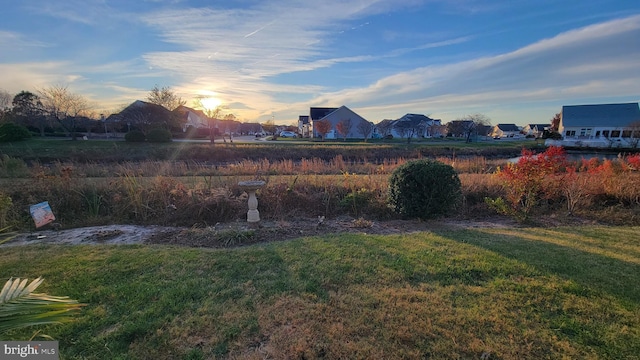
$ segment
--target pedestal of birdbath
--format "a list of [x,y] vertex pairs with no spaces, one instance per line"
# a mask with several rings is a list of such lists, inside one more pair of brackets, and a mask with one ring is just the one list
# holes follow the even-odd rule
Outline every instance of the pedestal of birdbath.
[[258,203],[255,192],[256,190],[265,185],[265,181],[243,181],[238,183],[238,186],[242,189],[247,192],[249,196],[248,203],[247,222],[253,223],[260,221],[259,212],[257,209]]

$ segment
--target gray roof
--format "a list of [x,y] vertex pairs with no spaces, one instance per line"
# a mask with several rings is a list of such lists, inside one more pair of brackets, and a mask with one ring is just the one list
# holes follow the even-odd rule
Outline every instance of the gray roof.
[[618,104],[577,105],[567,106],[563,106],[562,111],[562,123],[564,127],[590,126],[591,127],[599,126],[624,127],[636,121],[640,121],[640,108],[638,103],[620,103]]
[[311,107],[310,110],[310,117],[312,121],[320,120],[329,114],[337,110],[339,108],[318,107]]
[[518,126],[514,124],[498,124],[497,126],[500,130],[505,131],[507,131],[518,132],[519,130]]

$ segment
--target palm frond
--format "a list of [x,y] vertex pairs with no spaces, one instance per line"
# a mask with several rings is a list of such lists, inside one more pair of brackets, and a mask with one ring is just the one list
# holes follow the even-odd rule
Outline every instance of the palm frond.
[[66,297],[54,296],[32,292],[44,281],[40,276],[27,285],[29,279],[9,279],[0,292],[0,333],[13,329],[37,325],[67,322],[71,320],[71,315],[85,305]]

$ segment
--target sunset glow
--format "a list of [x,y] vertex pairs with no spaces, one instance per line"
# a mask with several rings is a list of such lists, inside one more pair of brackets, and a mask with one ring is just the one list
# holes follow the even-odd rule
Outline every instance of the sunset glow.
[[547,122],[566,105],[640,102],[638,87],[640,78],[640,0],[595,1],[413,0],[234,1],[158,0],[139,1],[65,0],[4,1],[0,38],[0,89],[12,96],[24,90],[32,92],[55,84],[67,85],[72,92],[84,95],[105,114],[144,98],[155,85],[172,88],[189,104],[205,111],[223,107],[246,121],[264,122],[274,117],[278,123],[297,124],[298,116],[308,114],[310,107],[338,107],[344,105],[375,124],[385,119],[397,119],[407,113],[428,115],[445,123],[472,114],[485,114],[493,123],[538,124]]
[[200,101],[203,107],[207,110],[212,110],[216,108],[222,104],[221,100],[217,98],[213,97],[206,97],[208,98],[204,98]]

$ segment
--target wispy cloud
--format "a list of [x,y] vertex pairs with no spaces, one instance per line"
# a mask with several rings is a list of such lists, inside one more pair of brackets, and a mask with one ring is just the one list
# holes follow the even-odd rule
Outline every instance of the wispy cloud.
[[29,36],[20,33],[7,31],[0,31],[0,49],[4,52],[14,51],[21,48],[28,47],[47,47],[51,46],[51,45],[29,37]]
[[[371,61],[385,57],[401,56],[410,52],[464,42],[466,37],[428,43],[414,48],[399,49],[388,54],[357,54],[350,56],[336,56],[331,50],[338,25],[369,15],[415,5],[417,1],[375,1],[345,2],[337,0],[310,2],[281,1],[277,5],[260,3],[254,7],[238,9],[196,8],[160,11],[144,16],[144,23],[158,29],[163,40],[178,45],[184,50],[146,53],[143,57],[152,67],[179,74],[194,85],[181,85],[184,91],[200,91],[190,86],[206,86],[224,96],[229,96],[226,100],[270,108],[282,106],[272,96],[264,96],[281,90],[283,86],[270,80],[279,75],[311,71],[341,64]],[[248,90],[247,94],[238,92],[238,88]]]
[[637,63],[633,59],[640,58],[640,47],[636,41],[640,36],[640,16],[633,16],[586,27],[561,34],[552,38],[543,40],[511,52],[495,56],[479,58],[453,64],[423,67],[384,78],[365,88],[355,88],[324,94],[313,101],[324,104],[334,98],[357,107],[375,109],[378,115],[382,109],[393,109],[415,106],[417,111],[429,112],[458,107],[487,106],[512,102],[556,101],[562,103],[563,99],[579,97],[583,98],[600,97],[604,94],[611,97],[637,95],[640,72]]

